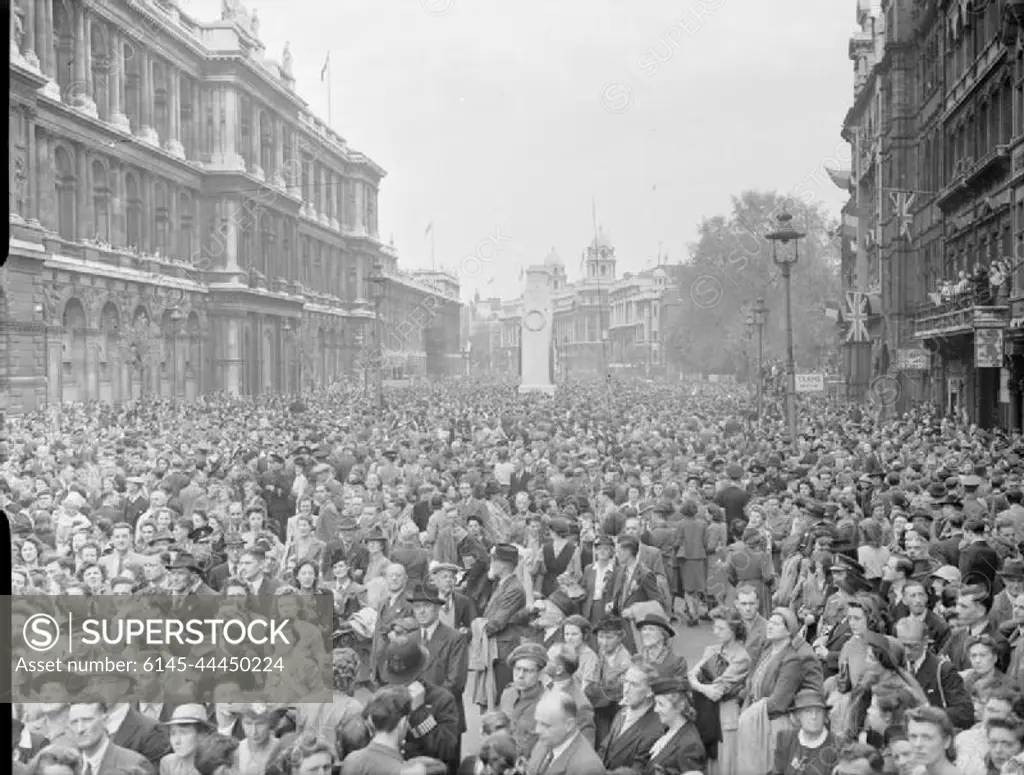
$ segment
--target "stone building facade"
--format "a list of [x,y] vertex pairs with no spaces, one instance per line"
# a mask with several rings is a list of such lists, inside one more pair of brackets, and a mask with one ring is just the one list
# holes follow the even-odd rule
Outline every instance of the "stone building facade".
[[[551,278],[554,314],[552,343],[556,377],[591,380],[614,372],[653,376],[664,371],[663,328],[660,324],[664,299],[674,286],[673,277],[662,267],[656,266],[638,273],[617,274],[617,260],[614,247],[601,229],[580,257],[581,279],[569,283],[564,262],[553,248],[543,263]],[[518,374],[523,305],[521,297],[501,303],[500,309],[486,316],[486,331],[497,327],[498,332],[488,358],[501,371]]]
[[[371,367],[425,372],[431,349],[458,348],[458,289],[425,282],[399,270],[396,252],[379,239],[377,198],[385,171],[313,115],[295,90],[290,49],[272,59],[259,40],[258,18],[236,2],[226,3],[220,20],[202,24],[181,11],[174,0],[134,0],[67,3],[56,0],[16,0],[11,26],[10,114],[10,242],[0,298],[0,398],[11,413],[82,400],[118,401],[145,394],[188,399],[209,391],[255,394],[321,385]],[[446,363],[448,353],[434,352],[434,362]]]
[[1021,428],[1021,379],[1024,375],[1024,342],[1016,342],[1024,330],[1024,277],[1021,273],[1024,213],[1024,63],[1021,40],[1024,3],[1010,0],[980,4],[959,0],[858,0],[857,13],[862,32],[850,42],[857,70],[854,104],[844,124],[844,136],[854,148],[847,213],[858,218],[857,250],[852,259],[855,289],[880,294],[880,317],[870,321],[870,357],[859,368],[868,370],[873,381],[887,377],[899,383],[897,411],[917,401],[935,402],[944,413],[987,427]]

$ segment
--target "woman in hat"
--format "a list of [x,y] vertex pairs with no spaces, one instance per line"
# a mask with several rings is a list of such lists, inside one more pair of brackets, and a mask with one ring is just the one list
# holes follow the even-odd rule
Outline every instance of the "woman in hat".
[[659,613],[651,612],[635,624],[639,637],[637,654],[657,670],[658,674],[663,677],[686,678],[688,673],[687,661],[684,656],[674,653],[671,642],[676,633],[666,618]]
[[364,541],[368,554],[367,563],[362,582],[364,586],[369,585],[374,579],[385,579],[390,562],[386,551],[388,541],[382,530],[378,527],[371,530],[364,536]]
[[687,680],[673,677],[662,677],[651,681],[651,689],[654,696],[654,709],[665,729],[664,733],[651,747],[643,763],[642,775],[664,772],[685,773],[704,772],[707,758],[704,745],[694,722],[696,715]]
[[623,678],[633,663],[631,655],[624,645],[626,622],[618,617],[607,617],[594,628],[598,646],[598,666],[595,680],[586,687],[586,695],[594,708],[596,732],[595,739],[602,740],[607,736],[623,696]]
[[212,730],[205,706],[197,704],[185,704],[175,708],[170,719],[163,725],[167,727],[171,751],[160,760],[159,775],[198,775],[195,765],[195,756],[199,740]]
[[756,665],[747,680],[745,705],[738,722],[738,735],[745,743],[740,749],[738,772],[765,772],[771,763],[778,732],[789,728],[788,716],[799,690],[812,689],[821,694],[823,690],[822,665],[807,642],[799,635],[800,624],[795,613],[787,608],[775,608],[767,620],[764,645]]
[[793,700],[791,708],[798,722],[798,728],[780,731],[776,737],[770,775],[828,775],[838,760],[838,743],[827,727],[827,709],[824,699],[818,691],[811,689],[799,691]]
[[744,645],[747,635],[746,625],[736,609],[719,607],[711,611],[712,631],[719,643],[706,647],[702,657],[690,671],[688,676],[699,715],[698,722],[714,775],[735,775],[738,739],[736,732],[739,717],[740,695],[743,691],[750,667],[750,658]]

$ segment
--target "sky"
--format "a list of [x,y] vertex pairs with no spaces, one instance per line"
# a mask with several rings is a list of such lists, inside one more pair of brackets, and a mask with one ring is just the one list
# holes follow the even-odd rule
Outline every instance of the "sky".
[[[244,7],[257,10],[267,55],[276,58],[290,41],[297,92],[317,115],[327,119],[327,85],[319,78],[328,51],[331,63],[331,124],[350,144],[388,170],[379,197],[380,236],[386,243],[393,236],[401,268],[431,268],[432,264],[458,273],[464,296],[518,296],[520,267],[542,262],[553,246],[564,261],[571,280],[580,274],[580,254],[593,237],[594,216],[617,250],[619,274],[652,266],[660,250],[673,263],[685,257],[701,219],[730,211],[730,197],[748,189],[775,190],[816,197],[836,216],[847,195],[830,182],[823,168],[848,164],[849,148],[838,135],[852,99],[853,69],[846,46],[855,28],[855,0],[314,0],[249,0]],[[203,21],[219,17],[220,0],[179,0],[181,9]]]

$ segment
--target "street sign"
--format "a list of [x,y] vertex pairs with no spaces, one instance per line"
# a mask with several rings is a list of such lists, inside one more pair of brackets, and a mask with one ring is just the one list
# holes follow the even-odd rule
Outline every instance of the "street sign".
[[824,375],[820,373],[812,373],[808,374],[795,374],[795,380],[796,384],[795,388],[797,393],[824,392],[825,387],[824,380]]

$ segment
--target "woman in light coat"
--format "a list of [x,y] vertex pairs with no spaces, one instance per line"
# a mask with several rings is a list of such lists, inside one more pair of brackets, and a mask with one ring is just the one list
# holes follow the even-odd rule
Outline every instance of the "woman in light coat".
[[[689,677],[699,718],[698,722],[709,758],[708,769],[709,775],[737,775],[737,728],[740,709],[740,696],[745,685],[750,667],[750,658],[743,644],[746,638],[746,627],[738,610],[719,607],[709,613],[713,623],[713,632],[719,642],[706,648],[702,657],[690,671]],[[714,733],[716,710],[718,734]],[[711,714],[703,713],[704,709],[712,710]],[[711,724],[700,723],[707,718]]]

